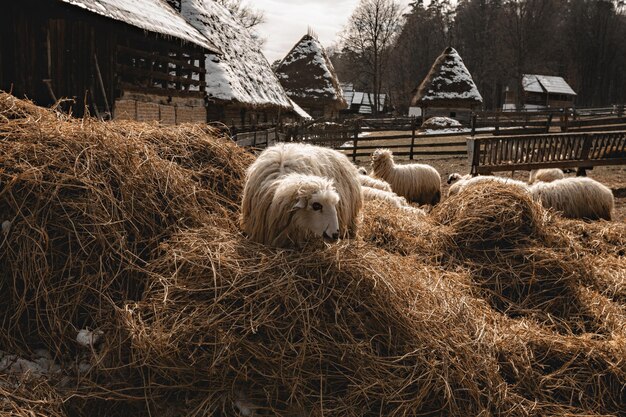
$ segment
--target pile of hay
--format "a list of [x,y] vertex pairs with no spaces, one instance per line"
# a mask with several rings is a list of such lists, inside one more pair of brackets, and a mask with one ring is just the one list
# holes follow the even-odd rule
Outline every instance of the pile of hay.
[[[312,244],[300,251],[275,250],[246,240],[238,229],[238,207],[245,170],[254,157],[205,126],[162,127],[142,123],[71,120],[4,94],[0,96],[0,222],[11,222],[0,237],[0,315],[0,350],[28,359],[44,348],[59,365],[62,374],[44,375],[42,386],[6,406],[22,408],[17,415],[40,415],[41,404],[50,404],[50,414],[71,416],[152,415],[412,416],[423,415],[617,415],[622,413],[626,372],[625,244],[626,225],[566,221],[545,212],[525,195],[496,184],[478,185],[444,202],[425,218],[381,203],[367,202],[358,239],[331,245]],[[84,329],[102,333],[92,345],[77,342],[77,333]]]

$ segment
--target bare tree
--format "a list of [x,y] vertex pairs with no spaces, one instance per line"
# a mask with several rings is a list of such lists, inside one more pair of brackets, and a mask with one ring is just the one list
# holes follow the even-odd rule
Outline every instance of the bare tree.
[[253,8],[243,0],[214,0],[219,4],[227,8],[247,29],[252,29],[265,22],[265,17],[263,11],[259,10]]
[[350,19],[347,27],[342,36],[344,52],[356,58],[355,64],[360,66],[363,73],[367,75],[370,80],[373,93],[373,113],[377,115],[380,105],[380,96],[382,89],[382,83],[387,67],[389,49],[401,26],[401,6],[393,0],[360,0]]

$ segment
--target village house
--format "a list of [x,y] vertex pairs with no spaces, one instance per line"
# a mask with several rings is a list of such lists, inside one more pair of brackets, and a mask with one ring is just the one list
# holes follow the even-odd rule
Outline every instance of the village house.
[[320,42],[313,34],[309,33],[300,40],[281,61],[276,70],[277,75],[288,96],[313,118],[325,118],[329,119],[336,118],[341,110],[347,107],[337,76],[330,60]]
[[[347,109],[343,110],[343,113],[347,114],[374,115],[374,103],[375,99],[373,93],[367,92],[356,91],[353,83],[341,83],[341,88],[343,92],[343,96],[347,104]],[[387,94],[382,93],[379,96],[378,114],[385,111],[386,107]]]
[[[560,109],[563,108],[572,108],[577,94],[562,77],[533,74],[524,74],[521,81],[521,88],[507,88],[503,110],[517,110],[519,105],[524,110],[544,110],[552,108]],[[520,100],[516,91],[521,90],[521,98]]]
[[414,90],[411,106],[416,106],[421,108],[423,120],[437,116],[449,117],[466,123],[470,121],[472,112],[481,109],[483,100],[470,74],[457,51],[449,46],[436,60],[425,78],[416,90]]
[[204,56],[208,53],[219,54],[219,49],[161,0],[83,0],[79,2],[68,0],[51,1],[37,0],[24,0],[19,2],[6,2],[0,15],[1,46],[0,53],[0,89],[8,91],[19,97],[27,97],[40,105],[48,106],[63,98],[73,98],[72,113],[80,117],[85,109],[102,118],[126,118],[140,120],[159,120],[164,123],[172,124],[190,121],[206,121],[204,66]]

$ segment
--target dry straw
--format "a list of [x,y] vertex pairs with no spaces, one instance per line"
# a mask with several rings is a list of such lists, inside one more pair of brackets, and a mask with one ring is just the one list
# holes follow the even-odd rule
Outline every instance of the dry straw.
[[[64,371],[44,381],[24,375],[18,390],[8,378],[0,379],[0,392],[10,400],[0,404],[11,415],[54,415],[79,416],[166,415],[399,416],[436,415],[622,415],[626,376],[626,310],[624,306],[625,226],[607,222],[587,223],[562,219],[534,204],[528,196],[497,184],[483,184],[463,191],[423,216],[381,203],[367,202],[359,238],[329,246],[314,242],[300,251],[271,249],[246,240],[237,227],[238,208],[245,170],[253,157],[209,128],[197,126],[167,127],[139,123],[72,120],[4,94],[0,96],[0,221],[10,220],[10,227],[0,238],[0,285],[2,291],[0,349],[30,359],[36,349],[47,349]],[[103,340],[90,349],[75,342],[77,331],[84,328],[103,330]]]

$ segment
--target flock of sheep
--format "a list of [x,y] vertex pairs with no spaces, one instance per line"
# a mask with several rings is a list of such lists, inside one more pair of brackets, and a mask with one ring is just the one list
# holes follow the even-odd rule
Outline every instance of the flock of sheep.
[[[343,153],[332,149],[305,144],[285,143],[275,145],[263,151],[247,171],[241,211],[241,227],[250,240],[273,246],[282,247],[300,246],[311,237],[322,237],[330,241],[355,236],[363,200],[384,200],[402,209],[421,215],[426,215],[425,211],[410,204],[435,206],[441,200],[441,177],[436,169],[426,164],[414,164],[395,165],[391,150],[379,149],[372,154],[371,175],[363,168],[356,168]],[[592,220],[601,219],[610,220],[615,201],[611,190],[597,181],[584,177],[565,178],[562,170],[558,169],[532,170],[528,183],[503,177],[451,174],[448,179],[450,186],[448,195],[455,195],[475,183],[496,181],[524,190],[545,207],[561,212],[566,217]]]

